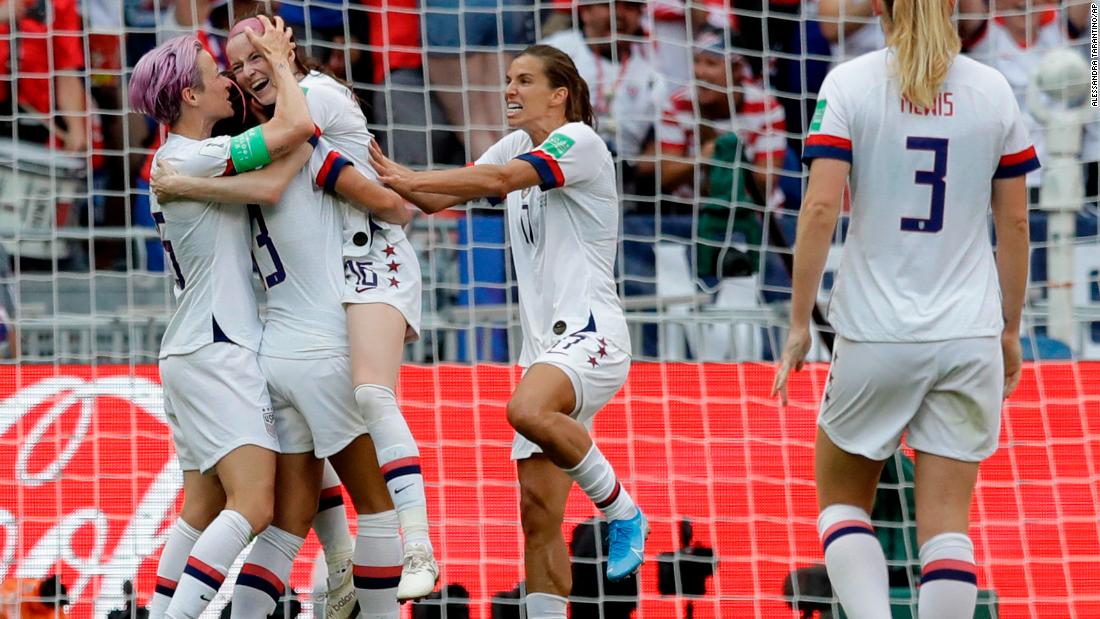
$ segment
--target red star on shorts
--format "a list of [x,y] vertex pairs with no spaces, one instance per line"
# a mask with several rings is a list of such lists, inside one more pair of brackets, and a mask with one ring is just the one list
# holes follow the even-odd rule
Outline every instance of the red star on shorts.
[[601,345],[598,350],[599,357],[602,358],[606,356],[607,354],[606,349],[606,345]]
[[386,256],[394,256],[396,249],[391,245],[387,245],[387,247],[383,250]]
[[400,266],[400,264],[395,262],[396,261],[392,260],[388,263],[389,272],[396,272]]
[[597,367],[598,363],[595,357],[591,356],[588,357],[588,362],[590,363],[592,367]]
[[597,340],[601,347],[606,347],[606,341],[604,338],[600,338]]
[[399,280],[395,278],[391,277],[392,278],[389,278],[390,287],[399,287]]

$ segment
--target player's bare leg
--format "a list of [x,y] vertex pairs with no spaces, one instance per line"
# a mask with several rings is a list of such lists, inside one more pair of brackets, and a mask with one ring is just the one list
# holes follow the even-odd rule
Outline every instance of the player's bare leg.
[[397,619],[399,612],[397,589],[402,571],[403,553],[398,518],[377,461],[375,448],[369,435],[361,435],[329,460],[342,480],[358,515],[358,529],[353,559],[354,567],[354,582],[364,619]]
[[273,519],[271,525],[259,535],[247,557],[236,582],[232,599],[232,619],[263,619],[274,612],[279,599],[285,595],[291,568],[309,530],[316,512],[322,473],[323,461],[316,459],[311,452],[291,454],[278,454],[276,464],[276,475]]
[[970,507],[979,469],[979,462],[965,462],[918,451],[915,469],[915,486],[918,538],[922,575],[918,603],[918,610],[920,619],[940,618],[973,617],[977,596],[977,581],[973,543],[968,536]]
[[220,587],[232,563],[253,537],[266,529],[271,522],[274,506],[275,466],[276,454],[271,450],[254,445],[245,445],[235,449],[221,459],[214,468],[227,497],[225,507],[203,532],[193,547],[176,591],[165,613],[169,619],[192,619],[200,615]]
[[553,365],[538,363],[528,369],[509,402],[507,412],[509,422],[517,432],[540,447],[547,458],[575,481],[610,521],[607,577],[614,582],[635,573],[644,560],[644,545],[648,532],[648,523],[627,492],[620,484],[610,464],[592,441],[585,427],[570,416],[577,406],[573,384],[565,371]]
[[827,571],[834,590],[848,616],[854,619],[890,619],[888,574],[885,555],[871,524],[870,513],[879,477],[884,463],[842,451],[819,427],[815,447],[815,464],[819,509],[818,529],[824,548]]
[[170,602],[191,551],[199,537],[225,506],[226,498],[217,476],[205,476],[196,470],[183,471],[184,500],[178,519],[170,531],[158,562],[154,595],[150,603],[149,610],[151,619],[162,619]]
[[423,478],[418,447],[397,402],[395,391],[402,361],[407,324],[403,315],[393,306],[381,303],[347,305],[347,318],[355,399],[367,425],[388,491],[397,512],[403,534],[404,550],[403,568],[397,594],[399,600],[419,599],[431,593],[438,578],[438,569],[430,539]]
[[569,551],[561,529],[567,499],[573,484],[572,478],[542,453],[517,462],[517,474],[520,487],[520,514],[524,537],[524,555],[527,595],[527,616],[531,619],[562,619],[566,617],[567,601],[572,585]]

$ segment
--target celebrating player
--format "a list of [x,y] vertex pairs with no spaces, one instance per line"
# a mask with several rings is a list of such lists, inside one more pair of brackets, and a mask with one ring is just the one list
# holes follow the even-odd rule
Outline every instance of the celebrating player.
[[516,130],[495,144],[471,168],[415,173],[385,158],[376,146],[372,153],[382,181],[429,214],[479,197],[506,204],[518,285],[524,339],[520,362],[526,372],[507,406],[508,421],[517,431],[512,450],[521,489],[521,516],[525,539],[528,617],[564,619],[571,578],[568,553],[561,531],[566,500],[574,480],[610,520],[610,551],[607,576],[616,581],[633,574],[642,563],[648,524],[587,432],[594,416],[625,383],[630,365],[630,340],[612,272],[617,247],[619,208],[613,159],[595,130],[587,86],[568,56],[554,48],[536,44],[524,50],[510,65],[505,93],[508,125]]
[[[256,354],[260,344],[261,326],[251,285],[249,214],[242,209],[214,202],[184,201],[165,211],[154,198],[152,210],[175,280],[174,291],[178,306],[168,326],[160,350],[160,371],[165,394],[165,406],[184,477],[185,502],[161,557],[153,613],[177,619],[197,617],[213,598],[234,559],[254,536],[267,528],[272,515],[277,444],[270,400]],[[174,38],[145,55],[136,65],[131,80],[130,99],[133,109],[169,126],[168,137],[157,153],[157,159],[195,176],[218,176],[251,169],[298,148],[307,151],[313,124],[287,58],[293,43],[279,20],[263,29],[263,37],[248,33],[258,52],[272,59],[279,111],[270,122],[234,137],[211,137],[212,125],[234,113],[228,96],[229,80],[218,73],[214,60],[193,35]],[[163,575],[174,574],[178,583]]]
[[[849,618],[890,618],[886,562],[868,515],[884,460],[895,451],[904,432],[916,455],[916,517],[922,574],[918,606],[921,619],[971,618],[977,595],[974,547],[968,536],[968,514],[980,462],[996,451],[1002,401],[1016,387],[1021,373],[1020,321],[1027,280],[1028,228],[1024,174],[1040,166],[1010,86],[999,72],[958,54],[960,43],[950,18],[951,4],[942,0],[874,0],[889,46],[833,68],[822,86],[803,157],[811,164],[807,193],[801,209],[795,250],[790,330],[773,389],[785,401],[788,374],[800,368],[812,342],[808,325],[847,181],[852,191],[851,224],[829,311],[838,336],[818,421],[815,463],[820,514],[818,522],[829,578]],[[986,219],[991,204],[998,248],[994,259]]]
[[[312,169],[299,171],[303,162],[278,162],[261,172],[229,179],[159,177],[158,188],[165,192],[245,203],[263,195],[275,202],[289,181],[293,191],[265,216],[256,208],[253,222],[262,222],[254,252],[267,286],[268,313],[260,359],[276,405],[276,421],[289,420],[280,430],[280,440],[302,457],[330,457],[360,513],[354,579],[365,615],[376,618],[397,612],[396,600],[424,597],[434,588],[437,572],[429,540],[417,449],[393,395],[406,336],[415,337],[419,322],[419,271],[415,256],[400,227],[410,216],[401,197],[358,174],[357,169],[373,177],[366,149],[371,137],[350,91],[330,77],[308,69],[302,59],[292,58],[321,136],[322,151],[314,155]],[[251,17],[234,26],[227,49],[234,75],[262,103],[273,103],[269,62],[254,51],[243,32],[259,22]],[[307,480],[280,478],[276,519],[282,521],[280,506],[298,515],[297,524],[306,522],[300,508],[303,485],[314,487],[316,465],[308,465]],[[370,207],[372,217],[314,191],[315,183]],[[405,532],[405,551],[396,535],[399,516]],[[360,385],[354,395],[346,381],[353,376]],[[388,538],[398,540],[396,555],[386,546]],[[399,509],[396,515],[388,499],[387,484]],[[360,166],[346,167],[357,151]],[[336,144],[342,149],[324,154],[324,147]],[[350,331],[352,367],[347,366]],[[344,184],[349,176],[356,181],[354,187]],[[341,303],[348,303],[347,320]]]

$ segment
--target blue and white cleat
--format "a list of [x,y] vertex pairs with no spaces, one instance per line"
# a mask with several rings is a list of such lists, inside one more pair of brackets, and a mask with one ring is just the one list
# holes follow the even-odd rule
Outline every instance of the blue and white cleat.
[[649,528],[648,521],[639,509],[636,516],[628,520],[612,520],[609,525],[609,554],[606,575],[611,582],[618,582],[636,573],[644,561],[645,542],[649,534]]

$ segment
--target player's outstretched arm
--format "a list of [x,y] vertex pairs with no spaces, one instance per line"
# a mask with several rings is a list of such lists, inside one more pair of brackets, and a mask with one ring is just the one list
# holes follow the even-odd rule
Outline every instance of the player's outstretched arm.
[[178,174],[167,162],[159,161],[150,179],[150,189],[157,197],[159,203],[163,204],[182,199],[235,204],[258,204],[269,206],[278,202],[289,184],[309,159],[313,149],[309,143],[300,145],[289,155],[278,160],[260,170],[232,176],[211,177],[194,177]]
[[843,192],[851,166],[849,162],[833,159],[818,158],[812,162],[806,195],[800,210],[797,228],[792,279],[792,292],[790,328],[771,394],[780,396],[783,403],[787,403],[786,384],[789,372],[800,370],[811,345],[810,324],[812,313],[834,231],[841,209]]
[[233,163],[238,172],[248,171],[265,165],[282,157],[310,138],[314,132],[314,124],[309,112],[304,93],[298,84],[290,58],[295,45],[290,41],[291,31],[285,27],[281,18],[276,17],[274,25],[261,15],[260,19],[264,26],[264,32],[260,34],[248,29],[245,33],[257,53],[263,55],[269,62],[273,70],[272,79],[276,88],[276,99],[275,112],[271,120],[234,138]]
[[485,164],[447,170],[404,173],[380,177],[380,180],[398,192],[440,194],[466,201],[483,198],[502,198],[512,191],[538,185],[542,182],[535,168],[529,163],[516,159],[503,165]]
[[1027,206],[1026,175],[1018,177],[994,179],[992,190],[992,209],[997,242],[996,261],[1002,297],[1002,310],[1005,325],[1002,340],[1005,359],[1005,397],[1011,394],[1019,380],[1022,365],[1019,338],[1022,309],[1026,294],[1029,259],[1029,228]]
[[[451,207],[466,203],[468,200],[457,196],[440,193],[413,192],[405,188],[391,186],[390,188],[407,201],[415,206],[423,212],[430,214],[436,213]],[[387,177],[413,174],[412,170],[397,163],[385,156],[377,142],[372,141],[370,145],[370,152],[371,162],[381,179]]]
[[348,200],[353,206],[385,222],[403,226],[411,222],[412,216],[404,198],[394,191],[366,177],[351,165],[345,165],[340,170],[334,186],[336,193]]

